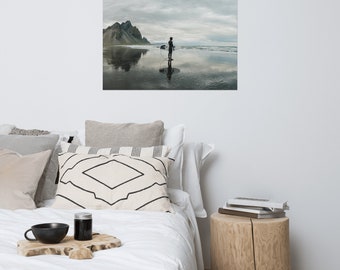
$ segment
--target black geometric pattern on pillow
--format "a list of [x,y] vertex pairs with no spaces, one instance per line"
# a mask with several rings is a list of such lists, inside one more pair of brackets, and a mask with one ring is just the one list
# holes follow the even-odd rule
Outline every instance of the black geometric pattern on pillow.
[[133,210],[172,211],[170,202],[168,197],[166,181],[168,172],[168,165],[170,160],[168,158],[134,157],[119,154],[109,155],[87,154],[63,153],[59,155],[60,177],[54,207],[59,208],[105,208]]
[[[82,172],[86,175],[91,178],[95,181],[97,181],[107,187],[113,189],[130,181],[132,181],[144,175],[143,173],[123,163],[114,159],[94,166]],[[119,177],[115,174],[109,174],[102,176],[101,173],[104,168],[105,171],[105,167],[109,167],[108,170],[112,169],[114,171],[119,170],[124,171],[123,176]]]

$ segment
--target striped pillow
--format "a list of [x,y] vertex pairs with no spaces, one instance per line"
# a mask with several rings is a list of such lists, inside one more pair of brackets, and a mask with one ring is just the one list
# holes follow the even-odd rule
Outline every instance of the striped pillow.
[[91,154],[61,153],[59,156],[59,164],[60,168],[59,183],[56,195],[56,199],[52,207],[57,208],[70,209],[81,208],[102,209],[137,210],[154,211],[173,212],[167,192],[167,185],[166,181],[168,173],[168,167],[171,160],[165,157],[154,158],[150,157],[134,157],[118,154],[109,155]]
[[126,146],[122,147],[120,146],[108,148],[100,148],[96,147],[82,146],[64,142],[62,140],[61,145],[62,152],[66,152],[86,154],[102,154],[106,155],[115,154],[122,154],[131,156],[144,157],[165,157],[169,155],[170,149],[169,147],[164,145],[148,147],[134,147]]

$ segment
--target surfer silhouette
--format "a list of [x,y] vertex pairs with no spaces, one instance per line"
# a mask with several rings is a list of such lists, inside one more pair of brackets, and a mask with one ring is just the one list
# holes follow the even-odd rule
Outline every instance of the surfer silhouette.
[[171,36],[168,42],[168,51],[169,51],[168,55],[168,59],[169,61],[173,60],[172,57],[173,47],[174,49],[173,40],[172,42],[173,38]]
[[[168,80],[170,81],[172,77],[172,75],[180,72],[181,71],[177,68],[173,68],[172,65],[172,53],[175,47],[173,44],[173,39],[171,36],[168,42],[168,66],[166,67],[160,68],[159,71],[160,72],[166,75]],[[166,49],[166,45],[163,45],[159,48],[162,49]]]

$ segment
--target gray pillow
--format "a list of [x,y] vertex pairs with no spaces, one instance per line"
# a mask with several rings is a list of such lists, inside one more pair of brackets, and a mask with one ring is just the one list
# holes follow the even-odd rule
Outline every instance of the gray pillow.
[[60,151],[60,147],[56,148],[56,143],[58,142],[59,136],[57,135],[51,134],[49,135],[35,136],[13,135],[0,135],[0,148],[8,149],[17,152],[22,155],[28,155],[48,150],[52,150],[52,154],[46,166],[43,174],[39,181],[38,187],[35,196],[34,200],[37,206],[38,206],[45,200],[54,198],[57,187],[55,183],[57,177],[58,169],[58,158],[57,156]]
[[143,124],[131,123],[123,123],[119,124],[109,123],[104,123],[95,121],[87,120],[85,123],[85,145],[93,147],[103,147],[126,146],[147,147],[161,145],[162,143],[162,138],[164,130],[164,123],[161,121],[157,121],[150,123]]

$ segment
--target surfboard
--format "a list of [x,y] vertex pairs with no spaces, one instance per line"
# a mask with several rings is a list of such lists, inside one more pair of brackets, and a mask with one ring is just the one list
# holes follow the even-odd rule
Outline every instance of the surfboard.
[[[167,45],[164,44],[160,46],[160,50],[161,49],[167,50],[168,49],[168,45]],[[175,46],[173,46],[173,50],[175,50]]]

